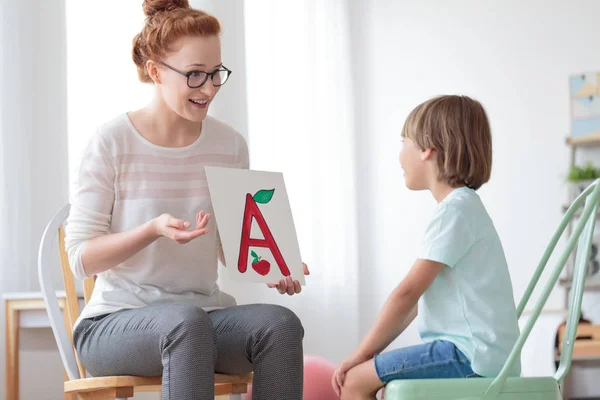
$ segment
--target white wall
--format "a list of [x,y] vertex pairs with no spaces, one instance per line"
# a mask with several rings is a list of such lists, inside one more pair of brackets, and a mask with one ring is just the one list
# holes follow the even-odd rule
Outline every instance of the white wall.
[[[600,53],[598,49],[600,3],[593,1],[505,1],[501,2],[461,1],[390,1],[353,2],[357,6],[352,13],[355,29],[356,73],[359,96],[357,101],[359,156],[365,169],[359,177],[361,220],[361,262],[362,270],[361,317],[363,332],[370,326],[387,295],[406,273],[414,260],[420,238],[435,203],[428,193],[412,193],[404,187],[398,161],[400,131],[404,120],[413,107],[432,96],[449,93],[460,93],[473,96],[483,102],[491,120],[494,142],[494,164],[491,182],[479,191],[503,241],[517,298],[521,296],[533,270],[561,216],[561,206],[566,197],[564,183],[568,162],[568,152],[564,142],[569,122],[568,74],[600,68]],[[556,327],[562,316],[548,313],[539,324],[546,329],[537,329],[522,358],[536,353],[537,361],[525,361],[523,368],[528,375],[548,374],[552,369],[550,357]],[[418,339],[414,325],[409,332],[398,339],[394,346],[414,344]],[[554,309],[563,307],[561,291],[556,290],[546,307]]]

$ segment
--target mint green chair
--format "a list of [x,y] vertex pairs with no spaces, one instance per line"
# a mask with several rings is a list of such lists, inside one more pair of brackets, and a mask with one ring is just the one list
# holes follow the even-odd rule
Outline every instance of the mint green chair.
[[[520,317],[548,261],[565,229],[578,210],[584,205],[583,210],[565,249],[558,260],[542,293],[499,375],[495,378],[433,379],[409,380],[396,380],[387,384],[385,391],[385,400],[447,400],[451,399],[470,400],[486,400],[490,399],[509,400],[561,400],[560,388],[571,363],[574,341],[581,310],[581,306],[591,244],[600,198],[600,179],[592,183],[570,206],[553,236],[517,308],[517,312]],[[569,311],[559,367],[555,375],[550,377],[508,377],[509,370],[520,358],[521,350],[542,310],[564,267],[578,240],[574,269],[573,285],[569,301]]]

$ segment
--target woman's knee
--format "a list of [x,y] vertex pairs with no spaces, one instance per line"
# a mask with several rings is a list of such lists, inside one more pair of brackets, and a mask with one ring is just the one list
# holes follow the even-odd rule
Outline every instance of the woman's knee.
[[179,305],[169,305],[164,311],[164,317],[167,322],[167,332],[165,332],[168,336],[179,335],[191,335],[195,337],[203,338],[210,337],[214,339],[214,331],[212,322],[207,312],[196,306],[185,304]]
[[276,305],[263,305],[263,312],[266,317],[267,330],[290,337],[297,337],[301,340],[304,335],[304,329],[300,319],[294,312],[287,308]]

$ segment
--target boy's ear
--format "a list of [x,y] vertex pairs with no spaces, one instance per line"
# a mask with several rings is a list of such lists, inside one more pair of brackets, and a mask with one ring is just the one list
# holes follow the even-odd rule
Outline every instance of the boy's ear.
[[433,148],[426,148],[422,150],[421,151],[421,160],[424,161],[430,160],[434,157],[435,153],[435,149]]

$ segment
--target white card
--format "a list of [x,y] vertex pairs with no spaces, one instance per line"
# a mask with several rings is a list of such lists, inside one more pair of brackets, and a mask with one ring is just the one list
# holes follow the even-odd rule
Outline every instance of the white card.
[[223,247],[228,272],[231,278],[238,281],[276,283],[287,275],[304,285],[305,283],[300,252],[291,209],[282,173],[215,167],[206,167],[207,178],[216,221]]

